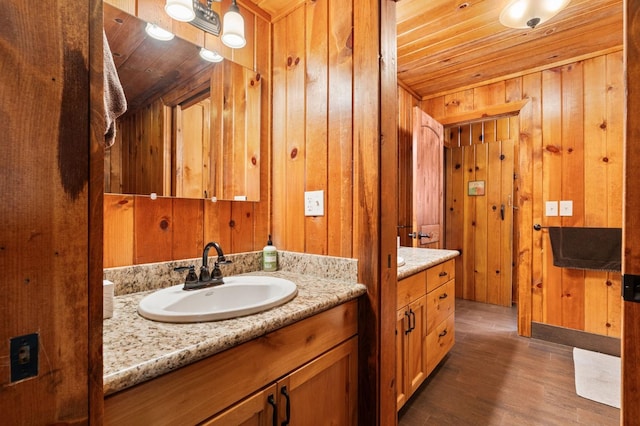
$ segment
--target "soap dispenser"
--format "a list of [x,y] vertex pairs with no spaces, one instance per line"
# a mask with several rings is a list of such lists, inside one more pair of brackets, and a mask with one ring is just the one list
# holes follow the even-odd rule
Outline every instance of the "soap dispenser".
[[263,271],[272,272],[277,271],[277,249],[273,244],[271,238],[269,234],[267,244],[263,249]]

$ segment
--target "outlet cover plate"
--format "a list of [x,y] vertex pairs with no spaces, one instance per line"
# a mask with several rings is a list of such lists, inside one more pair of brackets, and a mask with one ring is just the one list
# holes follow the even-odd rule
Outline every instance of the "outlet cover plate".
[[324,216],[324,190],[318,190],[316,191],[305,191],[304,202],[305,200],[305,216]]
[[38,375],[38,342],[39,340],[37,332],[32,334],[15,337],[10,339],[10,353],[11,375],[11,382],[15,382],[29,378],[34,377]]
[[573,216],[573,204],[572,200],[561,200],[560,203],[560,216]]
[[545,216],[558,216],[558,201],[546,201],[545,206]]

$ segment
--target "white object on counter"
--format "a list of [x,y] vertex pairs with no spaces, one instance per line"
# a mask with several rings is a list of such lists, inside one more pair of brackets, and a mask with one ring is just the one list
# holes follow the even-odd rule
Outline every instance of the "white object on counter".
[[103,319],[111,318],[113,315],[114,283],[108,280],[103,280]]

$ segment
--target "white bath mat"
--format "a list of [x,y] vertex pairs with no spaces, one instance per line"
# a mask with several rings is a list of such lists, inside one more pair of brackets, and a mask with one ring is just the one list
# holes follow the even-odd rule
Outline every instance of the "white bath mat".
[[621,380],[620,381],[621,369],[620,358],[613,356],[591,351],[584,350],[579,348],[574,348],[573,352],[575,375],[575,382],[576,392],[579,396],[618,408],[620,408]]

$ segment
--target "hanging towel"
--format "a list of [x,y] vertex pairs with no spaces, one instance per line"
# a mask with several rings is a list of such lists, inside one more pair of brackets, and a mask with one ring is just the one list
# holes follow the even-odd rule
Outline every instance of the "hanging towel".
[[103,31],[103,47],[104,57],[103,61],[104,89],[105,131],[104,135],[105,139],[105,147],[109,147],[114,144],[116,131],[115,120],[125,112],[127,108],[127,104],[125,96],[115,65],[105,32]]
[[589,270],[598,270],[616,272],[621,272],[622,228],[556,227],[548,227],[552,248],[554,265],[559,267]]

